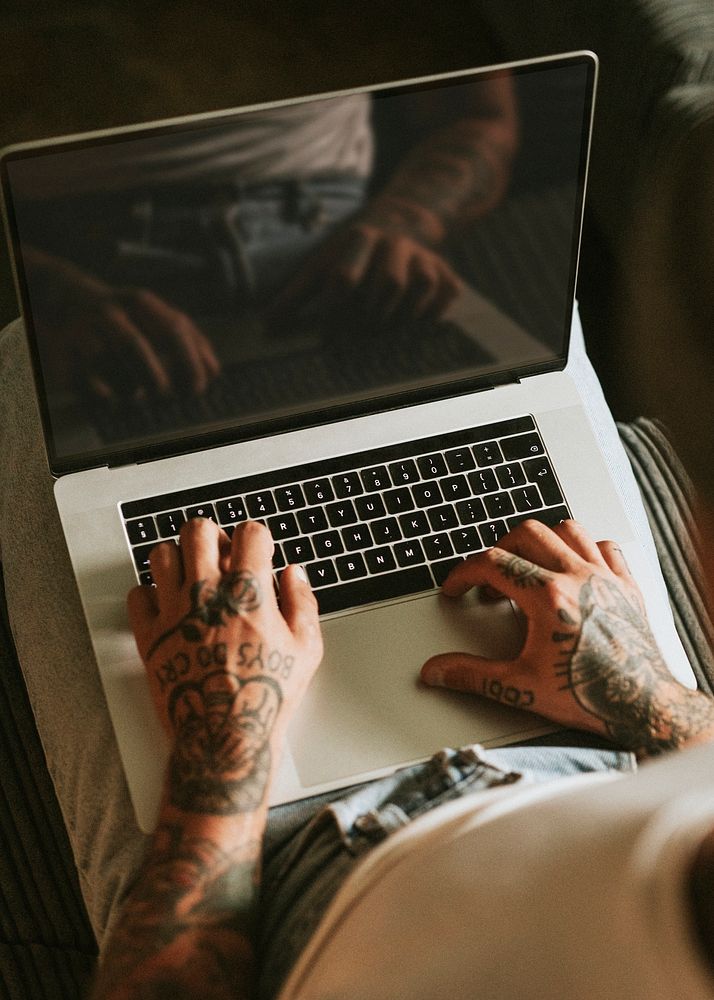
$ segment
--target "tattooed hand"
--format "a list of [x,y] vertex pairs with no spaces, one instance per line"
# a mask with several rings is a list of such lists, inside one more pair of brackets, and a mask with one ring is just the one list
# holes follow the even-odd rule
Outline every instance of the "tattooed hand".
[[150,564],[156,588],[138,587],[129,593],[129,617],[147,671],[154,704],[173,747],[169,766],[168,789],[171,803],[184,811],[225,815],[250,811],[263,801],[287,722],[299,702],[322,656],[316,602],[304,575],[298,566],[289,566],[281,577],[279,607],[272,584],[272,539],[264,526],[251,522],[238,526],[231,541],[211,520],[191,519],[181,528],[180,545],[164,542],[151,551]]
[[425,683],[478,693],[513,706],[525,708],[566,726],[593,731],[642,756],[714,738],[714,701],[704,694],[687,689],[672,676],[662,658],[648,624],[642,598],[618,546],[609,540],[595,543],[575,521],[566,521],[552,530],[536,521],[525,521],[495,547],[469,559],[453,570],[443,587],[445,593],[456,598],[477,585],[514,600],[527,618],[527,634],[521,654],[513,661],[501,662],[463,653],[449,653],[433,657],[423,666],[421,676]]

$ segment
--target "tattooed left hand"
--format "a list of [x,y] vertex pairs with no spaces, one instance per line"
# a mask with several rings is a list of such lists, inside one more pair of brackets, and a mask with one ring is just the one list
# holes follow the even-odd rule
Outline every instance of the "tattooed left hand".
[[421,676],[426,683],[477,693],[539,714],[561,724],[595,732],[642,756],[714,738],[714,701],[703,693],[687,689],[673,677],[662,658],[649,626],[640,591],[630,574],[620,548],[612,541],[594,542],[577,522],[567,521],[551,529],[535,521],[525,521],[500,541],[498,546],[470,558],[452,571],[442,589],[454,598],[479,585],[512,599],[523,611],[527,620],[527,634],[521,653],[515,660],[501,662],[458,652],[434,656],[423,666]]
[[265,526],[251,522],[237,526],[232,542],[211,520],[191,519],[182,526],[179,547],[172,542],[159,544],[150,553],[150,566],[157,588],[137,587],[129,593],[128,608],[139,651],[145,664],[155,707],[172,744],[167,787],[171,803],[186,812],[226,815],[252,810],[265,800],[265,792],[279,754],[283,733],[319,662],[322,650],[316,601],[305,577],[297,566],[289,566],[281,576],[280,605],[276,599],[272,579],[272,540]]

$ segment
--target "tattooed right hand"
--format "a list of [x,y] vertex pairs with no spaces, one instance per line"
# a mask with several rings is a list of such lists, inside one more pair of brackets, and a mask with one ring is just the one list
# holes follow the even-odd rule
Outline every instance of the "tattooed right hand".
[[212,521],[196,518],[182,525],[179,546],[169,542],[157,545],[150,554],[150,568],[157,587],[135,587],[129,594],[128,609],[139,652],[145,664],[156,709],[173,745],[168,778],[171,803],[188,812],[227,814],[250,811],[263,801],[286,727],[323,655],[317,604],[305,576],[297,565],[288,566],[281,576],[280,603],[276,600],[272,577],[273,541],[266,527],[252,521],[237,526],[232,540]]
[[472,692],[540,714],[560,724],[594,732],[643,757],[714,737],[714,701],[700,692],[689,690],[676,680],[665,665],[649,627],[640,591],[630,574],[620,548],[612,541],[594,542],[580,525],[569,520],[552,529],[536,521],[525,521],[500,541],[498,546],[470,558],[454,569],[443,585],[444,594],[457,598],[476,585],[512,599],[527,617],[527,634],[520,655],[512,661],[499,661],[457,652],[435,655],[422,667],[421,678],[428,684]]

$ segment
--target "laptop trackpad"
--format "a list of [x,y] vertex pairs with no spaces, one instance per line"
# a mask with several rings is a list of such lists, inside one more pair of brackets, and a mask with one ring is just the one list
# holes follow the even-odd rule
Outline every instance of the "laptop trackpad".
[[543,719],[476,696],[427,687],[418,680],[421,664],[434,653],[459,650],[500,658],[516,656],[524,638],[521,624],[508,600],[485,605],[472,593],[456,601],[436,594],[330,620],[324,623],[325,656],[290,730],[289,745],[303,786],[319,785],[398,766],[427,757],[442,747],[478,742],[503,744],[544,730]]

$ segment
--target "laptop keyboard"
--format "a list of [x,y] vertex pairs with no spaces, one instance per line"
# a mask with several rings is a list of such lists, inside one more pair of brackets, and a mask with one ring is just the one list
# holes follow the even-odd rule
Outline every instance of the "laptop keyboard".
[[321,615],[439,588],[454,565],[469,555],[495,545],[501,537],[526,518],[534,518],[552,526],[571,516],[533,418],[528,415],[487,425],[270,472],[123,503],[121,509],[138,579],[143,584],[152,584],[148,556],[157,541],[176,539],[182,523],[194,516],[211,518],[231,534],[236,524],[249,518],[266,523],[275,541],[274,568],[277,575],[287,563],[302,563],[315,592]]

